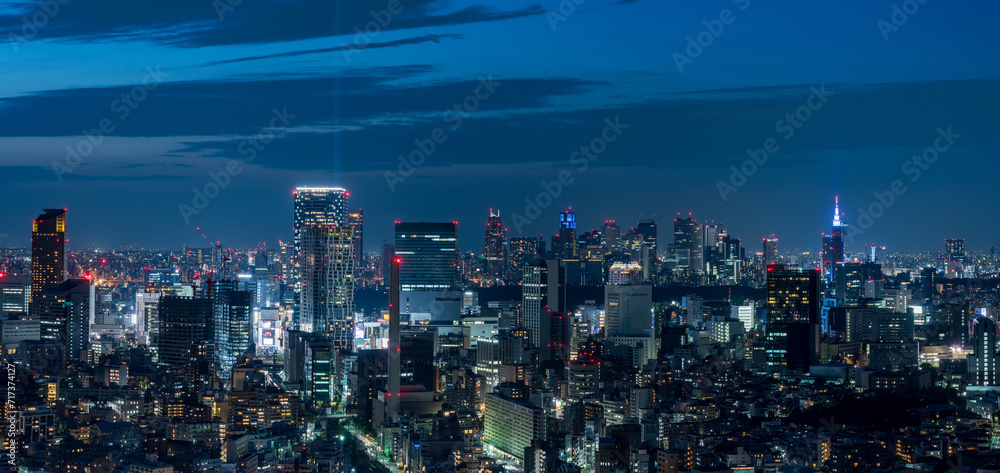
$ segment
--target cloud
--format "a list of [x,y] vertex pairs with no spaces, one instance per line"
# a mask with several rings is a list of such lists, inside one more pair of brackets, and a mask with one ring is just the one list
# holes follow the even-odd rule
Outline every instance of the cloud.
[[213,62],[205,64],[209,66],[282,57],[288,57],[331,52],[360,49],[373,49],[393,47],[430,42],[439,43],[441,39],[451,38],[454,39],[462,39],[465,35],[457,34],[429,34],[422,36],[378,43],[369,43],[365,45],[359,45],[353,44],[334,47],[305,50],[292,51],[265,55],[245,57]]
[[[403,9],[394,15],[387,11],[393,0],[353,0],[344,2],[325,0],[299,0],[292,2],[281,0],[171,0],[167,2],[139,2],[131,0],[73,0],[59,7],[55,14],[45,14],[47,21],[37,33],[37,39],[46,39],[78,42],[143,40],[189,48],[211,46],[270,43],[336,36],[353,36],[374,21],[378,31],[403,30],[505,20],[545,13],[539,4],[509,11],[480,5],[449,10],[450,2],[434,0],[397,0]],[[36,2],[25,2],[22,7],[0,11],[0,32],[5,39],[9,33],[21,35],[25,20],[42,10]]]

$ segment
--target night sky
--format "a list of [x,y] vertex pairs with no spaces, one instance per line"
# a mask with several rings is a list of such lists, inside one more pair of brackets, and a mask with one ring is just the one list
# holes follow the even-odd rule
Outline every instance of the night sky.
[[[662,240],[669,240],[677,212],[723,223],[753,251],[765,235],[776,234],[783,248],[817,248],[832,219],[833,195],[839,195],[847,224],[864,229],[847,250],[875,241],[890,251],[941,251],[944,237],[966,237],[968,250],[983,251],[1000,242],[1000,221],[993,210],[1000,171],[1000,62],[998,58],[1000,3],[943,0],[806,2],[792,1],[565,0],[482,2],[426,0],[177,0],[47,0],[0,3],[0,247],[29,245],[31,219],[48,207],[68,208],[72,247],[128,245],[162,248],[205,245],[195,226],[229,247],[291,239],[292,189],[298,185],[338,185],[351,191],[352,206],[365,210],[366,247],[372,250],[391,237],[392,221],[458,221],[462,249],[481,251],[488,209],[499,207],[512,236],[554,232],[558,213],[572,205],[583,231],[614,218],[625,229],[644,217],[657,219]],[[733,175],[754,148],[779,148],[749,175]],[[411,171],[398,160],[420,149],[415,141],[436,148]],[[226,185],[212,198],[197,198],[194,189],[212,191],[213,179]],[[873,207],[881,216],[859,223],[858,207]],[[545,191],[538,217],[525,204]],[[602,151],[581,159],[580,146]]]

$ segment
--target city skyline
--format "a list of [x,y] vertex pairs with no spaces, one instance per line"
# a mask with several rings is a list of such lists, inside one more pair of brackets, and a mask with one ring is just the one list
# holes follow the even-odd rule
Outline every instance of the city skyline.
[[[97,7],[89,0],[73,0],[51,16],[34,3],[0,3],[0,25],[9,31],[0,64],[17,71],[0,89],[0,189],[13,204],[0,209],[0,246],[28,244],[18,227],[41,207],[73,207],[79,221],[70,244],[169,248],[200,244],[195,227],[234,247],[287,238],[288,191],[301,184],[352,188],[356,207],[368,210],[369,242],[391,241],[391,221],[458,221],[476,232],[460,232],[462,248],[471,246],[487,208],[518,215],[566,170],[567,182],[537,219],[509,231],[510,236],[553,233],[554,215],[570,206],[579,210],[581,228],[598,228],[605,218],[631,223],[652,216],[662,223],[679,212],[726,223],[747,240],[775,234],[791,247],[818,248],[814,235],[827,228],[828,199],[839,194],[848,225],[856,225],[860,212],[899,179],[906,188],[865,234],[865,239],[905,251],[934,250],[941,238],[965,237],[971,248],[985,249],[1000,224],[978,210],[991,196],[1000,143],[990,124],[997,122],[1000,67],[990,56],[1000,34],[987,23],[1000,6],[972,2],[922,3],[910,14],[895,14],[892,3],[848,2],[843,10],[788,2],[725,1],[698,3],[592,0],[583,3],[512,1],[496,7],[470,1],[413,0],[383,26],[371,15],[386,10],[387,1],[367,0],[343,4],[303,0],[294,8],[280,8],[274,0],[243,1],[238,7],[187,0],[165,7],[118,1]],[[933,162],[913,162],[940,138],[939,130],[956,136]],[[197,197],[216,180],[223,188],[215,197]],[[770,153],[746,164],[771,139]],[[931,216],[950,220],[947,235]],[[657,44],[656,55],[634,45]],[[45,195],[44,201],[26,202],[25,195]]]

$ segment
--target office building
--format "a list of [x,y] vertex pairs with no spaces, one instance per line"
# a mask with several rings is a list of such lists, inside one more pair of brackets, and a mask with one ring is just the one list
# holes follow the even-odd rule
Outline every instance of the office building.
[[[880,299],[884,297],[884,276],[882,272],[881,264],[870,262],[859,263],[853,262],[834,265],[834,284],[836,297],[844,306],[859,306],[864,298],[873,299]],[[870,281],[879,281],[878,285],[872,284],[868,297],[866,297],[865,286]]]
[[542,348],[550,333],[547,326],[551,321],[550,316],[551,312],[565,312],[566,295],[565,274],[565,269],[559,260],[551,259],[547,260],[537,260],[526,267],[524,271],[522,287],[522,303],[524,318],[532,346],[538,348]]
[[531,446],[533,442],[545,440],[547,432],[545,410],[531,404],[496,393],[490,393],[485,396],[485,405],[483,442],[523,462],[525,448]]
[[355,270],[354,275],[354,280],[355,284],[361,283],[365,270],[363,236],[364,238],[363,209],[352,209],[348,213],[347,225],[351,227],[353,235],[353,244],[354,266]]
[[351,226],[332,226],[310,225],[301,229],[300,277],[301,285],[299,308],[300,326],[303,331],[330,337],[336,349],[353,350],[354,294],[354,238]]
[[778,239],[773,236],[763,239],[763,245],[764,265],[766,266],[778,263],[777,262],[778,256]]
[[512,282],[521,282],[524,269],[528,264],[536,260],[542,256],[543,248],[543,242],[535,237],[510,237],[509,241],[507,257],[508,267],[507,269],[508,275]]
[[229,379],[231,370],[247,351],[252,351],[251,314],[254,298],[253,292],[236,289],[237,285],[228,281],[218,282],[212,293],[214,312],[215,337],[218,363],[217,367],[219,378],[224,379]]
[[965,241],[964,239],[945,239],[945,256],[947,260],[946,262],[950,262],[965,263],[965,251],[964,247]]
[[610,253],[620,251],[621,247],[621,228],[616,224],[614,220],[606,220],[601,231],[601,242],[603,245],[606,253]]
[[12,276],[0,274],[0,316],[7,314],[17,314],[28,315],[31,296],[31,290],[32,282],[30,277],[26,276]]
[[159,359],[162,364],[178,367],[193,367],[201,363],[200,370],[210,369],[214,364],[214,355],[205,356],[205,345],[214,345],[214,331],[215,326],[212,322],[213,301],[209,298],[169,295],[163,295],[159,301],[159,333],[157,338]]
[[787,370],[800,373],[806,372],[811,364],[817,362],[819,351],[819,319],[821,296],[819,270],[807,270],[785,265],[772,264],[767,267],[767,320],[765,341],[767,364],[777,370]]
[[823,251],[821,255],[821,264],[824,277],[828,282],[834,281],[834,268],[843,263],[844,263],[844,250],[843,227],[842,216],[839,210],[839,197],[835,197],[835,207],[831,233],[824,233],[823,238]]
[[[32,222],[31,275],[32,286],[31,291],[33,301],[44,291],[61,283],[66,279],[67,269],[66,209],[45,209],[45,213],[41,214]],[[33,316],[38,311],[33,311]]]
[[494,284],[503,279],[506,266],[506,230],[502,224],[502,220],[498,210],[495,214],[492,208],[487,222],[483,255],[485,279],[484,283],[489,284]]
[[577,232],[575,215],[570,208],[566,211],[559,214],[559,229],[556,235],[552,236],[552,257],[567,260],[577,258],[578,254]]
[[998,355],[996,342],[997,334],[997,324],[991,319],[984,316],[976,316],[971,322],[971,342],[973,346],[973,354],[967,357],[969,382],[972,386],[1000,386],[1000,373],[998,373],[998,362],[1000,362],[1000,355]]
[[52,341],[65,345],[67,355],[72,359],[79,359],[81,353],[86,350],[89,342],[90,326],[94,316],[94,292],[89,280],[81,278],[71,278],[42,292],[35,297],[40,323],[41,339]]
[[440,223],[420,222],[397,222],[395,228],[395,255],[400,258],[400,278],[402,291],[453,291],[458,289],[458,267],[457,222]]
[[294,202],[293,239],[296,249],[300,248],[302,228],[309,226],[340,226],[349,225],[348,193],[344,188],[324,187],[297,187],[293,192]]

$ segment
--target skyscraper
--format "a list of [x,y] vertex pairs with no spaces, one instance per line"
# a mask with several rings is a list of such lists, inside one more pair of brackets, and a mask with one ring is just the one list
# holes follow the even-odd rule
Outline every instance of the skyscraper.
[[764,265],[767,266],[777,263],[778,251],[778,239],[773,236],[763,239],[763,243]]
[[208,298],[167,295],[160,297],[159,308],[159,321],[160,325],[158,341],[159,358],[161,363],[172,366],[183,367],[192,367],[198,364],[207,364],[210,368],[214,362],[213,357],[205,357],[202,352],[205,345],[210,344],[214,345],[214,326],[211,322],[212,312],[212,300]]
[[349,210],[347,224],[352,228],[353,234],[353,253],[355,262],[354,266],[355,270],[355,283],[361,283],[364,272],[364,258],[363,237],[364,233],[363,216],[363,209]]
[[82,278],[71,278],[41,292],[34,297],[39,316],[41,332],[41,339],[54,341],[65,346],[67,356],[73,359],[79,359],[80,354],[86,349],[89,342],[90,326],[93,315],[93,289],[89,280]]
[[499,280],[504,278],[505,259],[506,253],[506,230],[503,226],[499,211],[494,214],[493,209],[490,209],[490,215],[487,222],[483,255],[484,257],[484,266],[485,274],[491,284],[495,284]]
[[636,233],[642,236],[643,241],[651,251],[653,260],[658,253],[657,238],[657,225],[655,221],[651,219],[643,219],[639,221],[636,229]]
[[221,281],[216,283],[212,291],[215,333],[214,338],[216,343],[218,360],[217,373],[221,379],[229,379],[233,367],[243,354],[251,349],[252,331],[251,313],[254,299],[254,292],[237,290],[237,283],[233,281]]
[[674,223],[674,239],[672,256],[676,261],[676,269],[688,276],[699,274],[703,271],[703,238],[701,232],[701,227],[691,216],[687,218],[675,218]]
[[401,258],[400,267],[400,282],[403,291],[449,291],[458,289],[458,267],[457,223],[397,222],[395,228],[395,255]]
[[839,197],[835,196],[835,209],[831,233],[824,233],[823,238],[822,268],[826,281],[833,281],[834,275],[834,268],[838,265],[844,262],[844,252],[843,225],[839,208]]
[[767,267],[767,318],[765,348],[768,365],[780,370],[787,370],[800,373],[808,371],[809,365],[817,360],[819,352],[819,317],[821,301],[820,279],[819,270],[807,270],[785,265],[772,264]]
[[559,215],[559,229],[557,234],[552,237],[552,249],[553,257],[561,259],[575,259],[577,256],[577,245],[576,222],[575,215],[570,208]]
[[300,305],[301,327],[303,331],[330,337],[336,349],[352,350],[354,307],[354,240],[351,226],[332,226],[310,225],[301,229],[301,290]]
[[315,225],[326,226],[340,226],[350,224],[349,219],[348,199],[349,194],[344,188],[324,187],[298,187],[293,191],[294,201],[294,210],[293,233],[296,250],[300,247],[300,234],[303,227]]
[[[67,270],[66,239],[66,209],[45,209],[45,213],[38,216],[32,223],[32,239],[31,270],[32,284],[31,293],[33,302],[44,291],[61,283],[66,279]],[[37,310],[33,310],[32,314],[37,314]]]
[[1000,386],[1000,372],[998,372],[998,363],[1000,359],[996,349],[997,326],[994,321],[984,316],[977,316],[970,322],[973,348],[974,353],[968,357],[968,368],[969,384],[976,386]]
[[945,251],[945,255],[947,259],[947,262],[953,262],[964,263],[965,257],[964,245],[965,241],[964,239],[946,239],[945,242],[946,247]]
[[609,253],[620,251],[621,247],[621,228],[616,224],[614,220],[606,220],[602,228],[601,233],[602,242],[605,248],[605,251]]
[[523,276],[522,291],[522,305],[526,327],[529,331],[530,340],[533,347],[542,347],[549,333],[547,325],[551,322],[550,316],[551,312],[564,312],[566,301],[565,268],[556,258],[547,260],[537,260],[525,267]]

